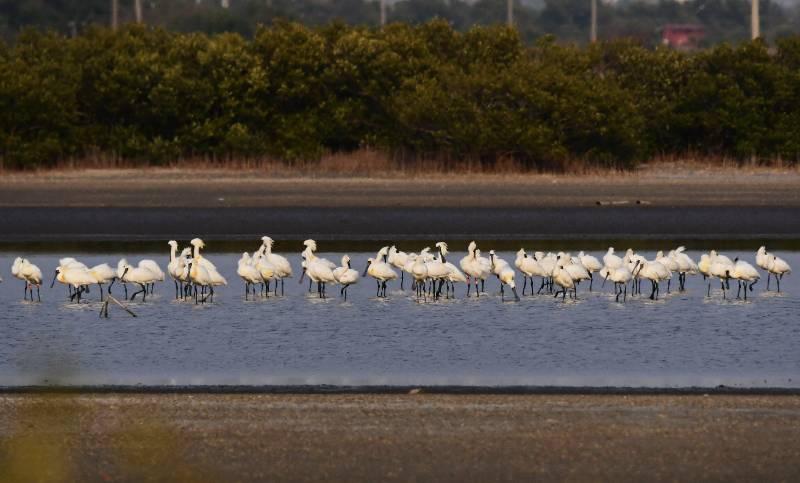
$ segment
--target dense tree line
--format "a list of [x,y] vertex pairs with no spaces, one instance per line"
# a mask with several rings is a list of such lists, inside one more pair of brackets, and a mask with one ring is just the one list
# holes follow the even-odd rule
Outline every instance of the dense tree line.
[[370,147],[409,158],[473,159],[490,164],[508,157],[532,167],[558,169],[574,158],[605,165],[630,166],[653,155],[692,152],[713,155],[797,159],[800,152],[800,37],[783,38],[771,49],[759,40],[733,47],[724,45],[692,54],[645,48],[632,41],[601,43],[587,47],[558,44],[548,37],[526,46],[516,30],[499,27],[475,27],[461,34],[442,20],[419,25],[393,24],[384,29],[357,28],[338,24],[312,28],[295,23],[279,23],[258,30],[250,41],[237,34],[183,34],[131,25],[115,33],[96,27],[75,38],[36,31],[25,32],[12,44],[0,44],[0,156],[6,168],[44,166],[68,158],[101,153],[143,163],[162,163],[184,157],[272,157],[286,160],[315,159],[323,153]]
[[[213,33],[235,32],[249,38],[255,35],[259,24],[268,25],[278,18],[314,26],[335,22],[376,27],[379,21],[379,8],[376,0],[230,0],[230,9],[221,9],[219,0],[143,0],[145,23],[177,31]],[[750,0],[689,0],[679,3],[674,0],[619,0],[613,3],[599,2],[599,37],[607,40],[623,37],[635,38],[651,46],[659,43],[661,27],[669,23],[695,23],[704,25],[708,33],[705,45],[713,45],[722,41],[738,42],[749,39],[750,16]],[[55,30],[65,34],[80,32],[93,25],[108,26],[110,18],[110,0],[0,0],[0,36],[10,41],[26,26]],[[543,35],[554,35],[558,40],[585,43],[588,39],[590,0],[516,0],[516,25],[525,41],[530,43]],[[505,22],[505,0],[398,0],[390,5],[389,21],[419,24],[437,18],[446,19],[456,30],[465,31],[475,25],[490,25]],[[800,32],[800,13],[796,7],[784,7],[772,0],[761,0],[762,33],[768,39]],[[119,0],[121,22],[133,21],[133,0]]]

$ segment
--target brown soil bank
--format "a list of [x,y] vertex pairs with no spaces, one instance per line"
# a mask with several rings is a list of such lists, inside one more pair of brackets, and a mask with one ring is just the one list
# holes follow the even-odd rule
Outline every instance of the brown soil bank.
[[584,396],[542,395],[520,396],[484,395],[135,395],[0,395],[0,480],[9,481],[181,480],[186,481],[435,481],[439,482],[564,480],[577,481],[797,481],[800,477],[800,396]]
[[659,170],[623,175],[571,176],[533,175],[505,176],[469,175],[380,178],[278,178],[250,171],[124,170],[7,174],[0,176],[0,242],[63,240],[160,240],[167,238],[253,239],[268,234],[286,239],[306,238],[363,240],[492,238],[497,239],[563,239],[644,237],[682,239],[691,238],[800,239],[800,174],[796,171],[703,171],[695,172]]
[[295,207],[381,207],[436,208],[499,207],[520,209],[550,207],[586,207],[608,202],[610,206],[629,206],[642,202],[649,206],[800,206],[800,170],[780,171],[772,170],[740,171],[729,169],[694,171],[661,168],[622,175],[609,174],[587,175],[494,175],[474,174],[411,176],[395,173],[383,178],[333,177],[278,177],[257,171],[175,170],[160,169],[142,170],[96,170],[0,174],[0,207],[160,207],[183,208],[238,207],[264,208]]

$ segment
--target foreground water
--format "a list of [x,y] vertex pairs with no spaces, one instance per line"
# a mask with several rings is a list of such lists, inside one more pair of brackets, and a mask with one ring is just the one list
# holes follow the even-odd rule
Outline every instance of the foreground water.
[[[218,289],[214,302],[203,305],[174,300],[174,286],[170,280],[157,286],[156,295],[130,305],[139,317],[133,318],[112,305],[110,319],[100,319],[97,288],[93,288],[88,303],[69,303],[64,286],[42,289],[42,303],[22,301],[23,283],[11,278],[9,268],[16,253],[0,253],[0,307],[0,385],[57,384],[238,385],[330,384],[343,385],[527,385],[684,387],[689,386],[800,387],[800,283],[793,274],[783,279],[782,293],[765,292],[765,279],[758,283],[747,301],[735,299],[736,286],[725,301],[715,281],[710,299],[701,276],[689,278],[686,293],[673,292],[654,302],[643,296],[629,297],[626,303],[615,303],[610,286],[589,292],[586,283],[579,288],[579,300],[555,300],[550,296],[524,296],[519,303],[501,301],[497,280],[487,281],[485,297],[465,299],[465,286],[457,287],[457,299],[418,303],[409,289],[400,292],[399,282],[390,283],[388,300],[375,298],[375,283],[367,278],[350,288],[348,302],[340,300],[337,287],[328,288],[329,299],[320,300],[295,278],[286,282],[286,296],[245,301],[243,284],[236,275],[237,254],[209,254],[230,284]],[[48,286],[58,259],[62,253],[32,255],[30,260],[42,267]],[[88,265],[105,262],[115,265],[120,255],[80,255],[79,259]],[[134,264],[141,258],[154,258],[166,268],[166,257],[161,253],[128,257]],[[800,252],[777,253],[795,267],[800,267]],[[354,268],[361,271],[369,254],[351,253]],[[754,251],[725,253],[753,262]],[[299,274],[299,256],[291,256],[295,272]],[[322,253],[337,262],[341,253]],[[114,294],[121,299],[122,287],[115,287]],[[512,262],[513,254],[503,252],[502,256]]]

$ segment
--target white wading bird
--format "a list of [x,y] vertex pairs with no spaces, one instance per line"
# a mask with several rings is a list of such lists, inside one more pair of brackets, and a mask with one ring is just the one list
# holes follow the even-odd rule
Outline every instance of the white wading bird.
[[557,257],[551,253],[544,254],[543,252],[537,251],[534,255],[534,259],[539,263],[542,270],[542,283],[537,293],[538,295],[546,287],[551,294],[553,291],[553,282],[552,277],[556,267]]
[[737,258],[734,261],[734,265],[732,270],[728,272],[727,277],[737,280],[738,289],[737,290],[737,299],[740,298],[740,293],[744,286],[744,298],[746,301],[748,289],[753,292],[753,286],[759,281],[760,276],[757,270],[750,264]]
[[596,257],[590,255],[586,255],[583,251],[579,251],[578,257],[581,263],[585,268],[588,272],[590,276],[590,284],[589,291],[592,291],[593,281],[593,274],[600,271],[603,267],[603,266]]
[[[206,246],[200,238],[195,238],[189,242],[194,247],[192,262],[194,268],[194,272],[199,277],[194,277],[191,269],[189,275],[194,285],[195,295],[197,301],[197,297],[196,288],[198,284],[201,288],[202,302],[209,298],[213,302],[214,291],[213,287],[218,286],[227,285],[227,281],[219,272],[214,264],[209,260],[200,254],[200,250]],[[205,294],[206,289],[210,289],[210,296]],[[203,283],[195,282],[195,279],[202,280]],[[203,270],[199,270],[200,266]]]
[[524,284],[523,282],[522,294],[524,297],[528,279],[530,279],[530,285],[531,295],[533,295],[533,276],[543,276],[543,270],[539,262],[532,257],[529,257],[523,247],[517,253],[517,257],[515,261],[515,265],[523,275]]
[[562,300],[565,299],[568,290],[572,290],[576,299],[577,295],[575,287],[575,281],[563,265],[557,265],[552,274],[553,282],[557,285],[561,287],[561,290],[556,291],[554,295],[557,298],[559,294],[562,294]]
[[274,240],[268,236],[264,236],[262,239],[264,250],[264,256],[267,262],[271,264],[274,272],[273,276],[276,281],[275,290],[275,294],[277,297],[277,283],[279,280],[281,287],[281,295],[285,295],[284,288],[284,279],[292,277],[293,273],[290,262],[284,257],[280,255],[272,253],[272,249],[274,245]]
[[711,277],[715,277],[720,280],[723,297],[726,298],[726,291],[729,287],[728,279],[729,281],[728,273],[733,270],[734,264],[732,260],[726,256],[717,254],[716,250],[711,250],[708,257],[709,263],[709,279],[707,296],[710,296],[711,286]]
[[24,299],[27,300],[28,292],[30,292],[30,300],[33,301],[33,287],[36,287],[37,291],[37,300],[41,302],[40,293],[40,287],[42,283],[42,272],[38,267],[26,259],[18,257],[14,262],[11,269],[12,275],[25,282]]
[[479,255],[476,243],[473,241],[469,243],[467,255],[460,260],[460,267],[467,276],[467,297],[469,297],[470,287],[470,281],[474,281],[475,287],[476,297],[480,297],[480,291],[478,287],[478,280],[484,281],[489,274],[489,272],[481,261]]
[[264,282],[258,269],[253,265],[253,261],[248,252],[244,252],[238,262],[237,273],[245,283],[245,300],[248,300],[250,289],[252,286],[252,292],[255,299],[255,285]]
[[95,282],[98,286],[100,293],[100,301],[104,301],[103,292],[103,285],[113,283],[117,276],[116,272],[107,262],[93,267],[88,270],[95,280]]
[[170,261],[167,267],[167,271],[174,282],[176,294],[175,297],[177,301],[181,293],[185,297],[184,284],[188,284],[188,278],[187,259],[191,253],[191,249],[186,248],[177,256],[178,243],[174,240],[172,240],[167,243],[170,247]]
[[[448,253],[447,246],[444,242],[439,242],[435,245],[439,252],[439,257],[426,261],[426,265],[428,273],[428,277],[432,282],[431,290],[434,300],[436,300],[440,297],[441,289],[447,281],[450,274],[450,267],[446,264],[445,255]],[[448,288],[448,298],[449,296],[449,286]]]
[[333,270],[336,266],[331,267],[329,261],[325,259],[317,257],[314,252],[316,249],[316,243],[312,240],[305,240],[306,248],[302,254],[303,260],[303,272],[298,283],[302,283],[303,278],[306,274],[311,282],[317,282],[318,297],[322,298],[326,298],[326,287],[328,283],[335,283],[336,280],[333,274]]
[[[309,253],[312,254],[317,251],[317,246],[315,240],[311,239],[306,239],[303,243],[306,248],[301,255],[303,258],[303,267],[307,273],[308,263],[309,263],[305,255]],[[331,271],[337,267],[336,264],[324,258],[318,257],[314,254],[314,259],[320,263],[325,264]],[[310,293],[312,289],[312,282],[317,281],[309,277],[309,287],[308,292]],[[301,276],[300,282],[302,282],[303,277]],[[327,276],[327,271],[323,274]]]
[[73,287],[74,291],[70,296],[70,300],[77,299],[77,303],[80,303],[83,293],[88,291],[88,286],[96,282],[96,280],[85,266],[76,266],[65,268],[60,266],[55,269],[55,275],[50,288],[52,288],[56,280],[63,284]]
[[[618,303],[619,296],[623,294],[623,303],[626,299],[627,295],[627,285],[632,279],[632,273],[623,263],[620,267],[610,270],[607,274],[605,278],[612,281],[614,284],[616,296],[615,299]],[[634,269],[635,269],[639,262],[635,262]],[[603,270],[608,270],[605,266]]]
[[335,281],[341,285],[340,295],[343,296],[345,301],[347,300],[347,290],[349,286],[357,283],[359,276],[358,272],[351,267],[351,258],[346,253],[341,260],[341,266],[332,271]]
[[400,270],[401,284],[401,290],[404,290],[404,269],[409,260],[409,256],[407,253],[397,250],[396,246],[392,245],[389,250],[387,262],[396,268]]
[[785,274],[791,273],[791,268],[787,262],[780,258],[771,254],[768,260],[768,272],[773,275],[776,280],[777,287],[777,291],[780,292],[780,282]]
[[422,257],[416,254],[410,254],[408,263],[412,263],[409,271],[413,279],[412,290],[413,288],[416,292],[417,301],[420,297],[425,298],[426,296],[425,284],[428,277],[427,265]]
[[504,300],[504,285],[508,285],[511,289],[514,295],[515,301],[521,301],[516,291],[514,277],[515,277],[515,273],[508,263],[496,256],[494,250],[490,250],[490,260],[492,272],[496,275],[501,284],[500,286],[501,290],[501,300]]
[[159,266],[154,260],[148,259],[139,260],[138,267],[143,268],[149,270],[154,276],[154,281],[148,285],[149,293],[154,294],[155,282],[165,280],[165,275]]
[[648,261],[640,262],[638,259],[635,263],[639,267],[633,271],[633,276],[637,278],[643,278],[649,280],[651,283],[651,293],[649,298],[652,300],[657,300],[660,291],[659,282],[670,278],[670,272],[664,265],[657,261]]
[[681,246],[673,251],[670,251],[669,256],[671,258],[677,263],[679,276],[679,289],[681,292],[685,290],[686,275],[695,275],[699,270],[698,265],[685,252],[685,247]]
[[134,267],[128,263],[126,259],[122,259],[118,262],[117,271],[117,279],[124,283],[132,283],[140,286],[140,290],[136,291],[131,295],[129,300],[133,301],[138,294],[142,293],[142,302],[146,302],[147,289],[148,285],[157,281],[158,275],[144,266],[140,266]]
[[376,296],[386,298],[387,282],[396,279],[398,275],[386,261],[388,257],[388,246],[380,249],[374,259],[369,257],[363,276],[369,275],[376,280],[378,289]]
[[605,274],[603,283],[602,285],[604,286],[606,280],[610,278],[610,274],[615,270],[623,267],[623,259],[616,255],[614,247],[609,247],[607,253],[602,257],[604,265],[602,270]]

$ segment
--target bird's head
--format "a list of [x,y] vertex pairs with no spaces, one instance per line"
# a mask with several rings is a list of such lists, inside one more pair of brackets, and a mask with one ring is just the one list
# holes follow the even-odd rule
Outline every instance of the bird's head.
[[202,239],[196,238],[195,238],[190,241],[190,244],[194,247],[200,248],[204,248],[206,246],[205,245]]
[[55,270],[55,272],[54,277],[51,283],[50,288],[53,288],[55,282],[61,273],[61,267],[57,267]]
[[178,246],[178,245],[177,241],[173,240],[169,240],[171,241],[168,241],[168,245],[173,248],[177,248]]

